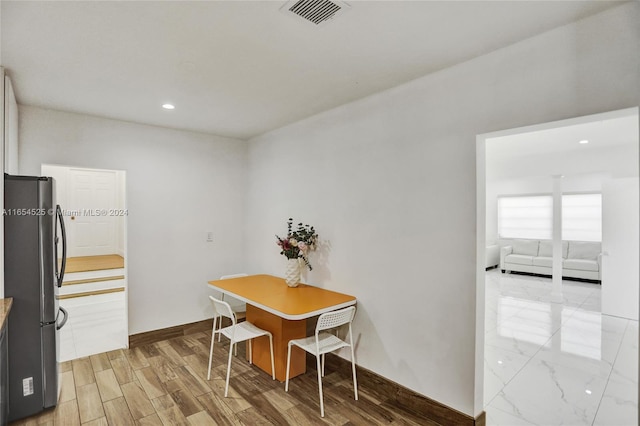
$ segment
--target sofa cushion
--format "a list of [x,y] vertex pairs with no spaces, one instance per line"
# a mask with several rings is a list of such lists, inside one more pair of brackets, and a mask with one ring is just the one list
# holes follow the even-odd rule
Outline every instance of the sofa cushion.
[[553,261],[552,257],[534,257],[533,260],[533,265],[552,268]]
[[532,265],[533,260],[532,256],[516,254],[511,254],[505,257],[505,263],[509,263],[527,265]]
[[[538,256],[545,257],[553,257],[553,241],[547,240],[541,240],[539,245],[539,249]],[[568,241],[562,241],[562,257],[567,259],[569,245]]]
[[513,254],[522,255],[535,256],[538,254],[538,250],[539,240],[527,240],[515,239],[512,244],[513,248]]
[[578,259],[565,259],[563,262],[563,268],[568,269],[576,270],[593,271],[599,271],[599,266],[596,260]]
[[569,244],[568,259],[578,259],[593,260],[597,260],[598,256],[601,252],[601,243],[597,242],[582,242],[570,241]]

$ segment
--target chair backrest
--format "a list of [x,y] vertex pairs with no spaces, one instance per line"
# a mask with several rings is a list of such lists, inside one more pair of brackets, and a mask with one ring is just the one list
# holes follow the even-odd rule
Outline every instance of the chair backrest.
[[349,306],[349,307],[342,309],[330,312],[324,313],[319,316],[318,321],[316,327],[316,334],[320,331],[329,329],[336,328],[345,324],[351,323],[355,315],[356,310],[355,306]]
[[243,277],[245,277],[249,275],[245,273],[237,273],[239,274],[224,275],[220,277],[221,280],[228,279]]
[[214,317],[221,316],[226,317],[231,319],[233,325],[235,325],[235,317],[232,312],[230,305],[226,302],[217,299],[212,296],[209,296],[213,306],[214,312]]

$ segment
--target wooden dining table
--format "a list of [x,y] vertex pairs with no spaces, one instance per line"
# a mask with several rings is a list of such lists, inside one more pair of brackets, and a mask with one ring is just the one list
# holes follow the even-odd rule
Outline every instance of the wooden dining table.
[[[245,302],[247,306],[246,320],[263,329],[271,332],[273,336],[275,372],[278,381],[285,381],[286,374],[287,347],[289,340],[307,337],[307,320],[320,314],[356,304],[356,297],[306,284],[299,284],[297,288],[288,287],[284,279],[276,276],[262,274],[219,280],[208,281],[210,287],[234,298]],[[266,372],[271,373],[269,342],[266,337],[253,340],[253,363]],[[294,346],[291,357],[291,378],[306,372],[305,352]]]

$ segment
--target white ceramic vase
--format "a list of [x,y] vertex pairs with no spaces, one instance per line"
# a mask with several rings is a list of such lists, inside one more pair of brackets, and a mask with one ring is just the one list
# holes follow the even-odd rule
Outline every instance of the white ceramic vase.
[[285,273],[285,281],[289,287],[296,287],[300,284],[301,270],[301,259],[299,258],[287,259],[287,265]]

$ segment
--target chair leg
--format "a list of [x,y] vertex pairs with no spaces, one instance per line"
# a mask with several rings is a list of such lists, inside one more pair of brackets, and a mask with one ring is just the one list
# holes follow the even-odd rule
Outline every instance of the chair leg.
[[275,379],[275,370],[274,359],[273,342],[272,335],[270,334],[268,335],[270,342],[270,351],[271,361],[272,377],[274,381]]
[[319,393],[320,405],[321,417],[324,417],[324,410],[323,397],[321,369],[321,365],[320,356],[316,354],[317,363],[318,383]]
[[326,376],[325,375],[325,355],[323,352],[322,357],[322,377]]
[[[222,329],[222,325],[223,317],[221,316],[219,316],[218,328],[221,329]],[[219,333],[218,336],[218,342],[222,341],[221,340],[221,333]]]
[[358,392],[356,374],[356,370],[354,358],[354,354],[353,347],[352,346],[351,350],[352,372],[353,376],[354,394],[355,400],[358,400]]
[[[229,382],[231,366],[232,356],[233,354],[231,346],[229,349],[229,355],[228,362],[226,379],[225,392],[224,396],[227,397],[228,393]],[[232,341],[230,344],[232,345],[236,343]]]
[[350,346],[351,356],[352,370],[354,389],[354,394],[355,400],[359,400],[358,399],[357,380],[356,375],[355,359],[353,342],[351,326],[349,323],[349,336]]
[[290,367],[291,350],[292,346],[291,344],[288,344],[287,364],[286,367],[286,374],[285,391],[288,392],[289,383]]
[[[237,356],[238,347],[236,343],[235,348],[235,350],[234,355]],[[235,318],[235,313],[233,313],[233,314]],[[237,323],[237,319],[236,317],[236,321]]]
[[213,324],[211,341],[210,350],[210,354],[209,358],[208,369],[207,380],[210,380],[211,369],[212,363],[212,358],[215,339],[216,323],[216,318],[214,318],[214,322]]

